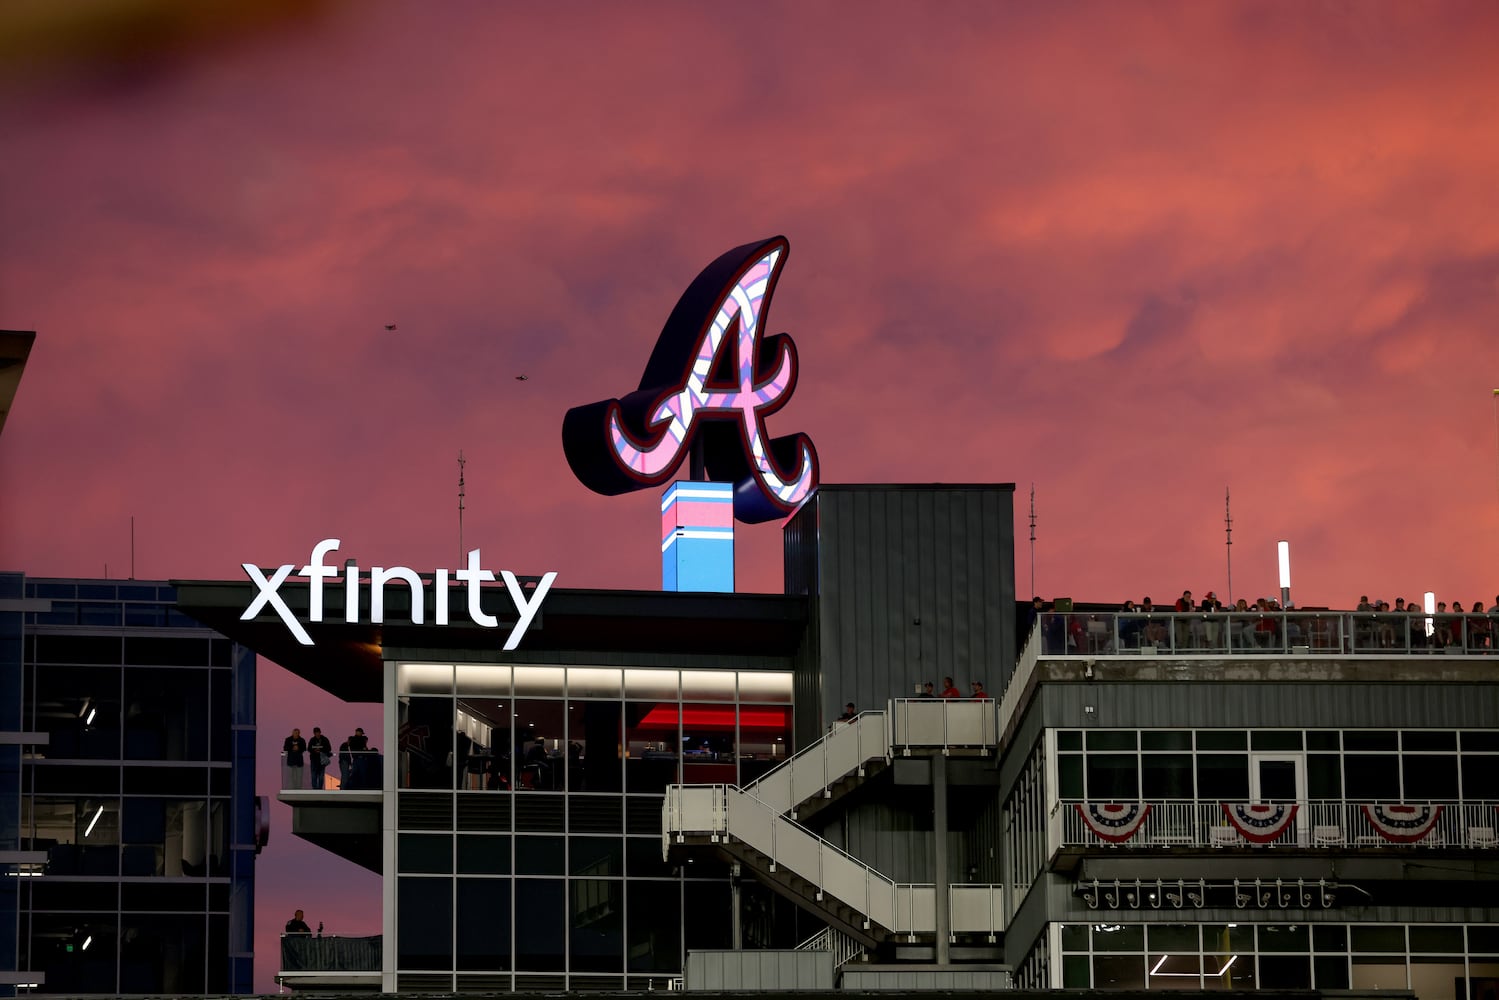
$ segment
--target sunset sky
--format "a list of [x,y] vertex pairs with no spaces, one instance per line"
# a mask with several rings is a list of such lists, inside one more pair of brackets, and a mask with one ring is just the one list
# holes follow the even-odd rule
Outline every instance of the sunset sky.
[[[665,317],[698,270],[727,248],[784,233],[791,247],[769,317],[798,344],[801,384],[769,431],[811,435],[827,482],[1016,482],[1017,589],[1031,591],[1026,496],[1036,487],[1035,591],[1101,601],[1227,589],[1223,494],[1232,490],[1234,597],[1275,592],[1275,540],[1290,539],[1295,601],[1350,608],[1360,595],[1494,601],[1499,580],[1499,6],[1491,3],[958,3],[314,4],[278,3],[278,16],[110,51],[67,24],[25,25],[48,45],[0,47],[0,327],[38,333],[0,448],[0,567],[40,575],[125,576],[134,515],[137,577],[238,579],[240,562],[301,564],[317,539],[337,535],[362,564],[457,565],[457,453],[468,457],[465,541],[496,568],[559,573],[558,587],[659,587],[658,492],[600,498],[571,477],[559,441],[565,410],[633,390]],[[379,932],[379,879],[295,839],[279,804],[259,871],[257,986],[271,990],[278,930],[296,906],[337,932]],[[262,662],[259,713],[263,792],[273,792],[275,751],[292,724],[340,733],[379,722],[377,706],[347,706]],[[740,588],[780,590],[779,526],[740,529]]]

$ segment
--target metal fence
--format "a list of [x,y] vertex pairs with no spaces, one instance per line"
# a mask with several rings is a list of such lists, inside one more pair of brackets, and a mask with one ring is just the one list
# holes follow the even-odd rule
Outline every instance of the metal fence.
[[1096,655],[1189,655],[1222,656],[1285,654],[1382,655],[1495,655],[1499,650],[1499,614],[1370,613],[1325,611],[1251,612],[1040,613],[1035,626],[1041,656]]

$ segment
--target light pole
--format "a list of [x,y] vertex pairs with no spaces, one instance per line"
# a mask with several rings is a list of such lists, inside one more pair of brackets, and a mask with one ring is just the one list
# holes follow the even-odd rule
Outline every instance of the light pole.
[[1290,569],[1289,542],[1281,539],[1278,543],[1279,579],[1281,594],[1281,604],[1283,609],[1290,607]]

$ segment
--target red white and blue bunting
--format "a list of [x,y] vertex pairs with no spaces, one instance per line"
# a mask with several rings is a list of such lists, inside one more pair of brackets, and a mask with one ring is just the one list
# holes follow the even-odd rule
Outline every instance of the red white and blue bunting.
[[1088,828],[1101,839],[1111,843],[1124,843],[1133,838],[1143,824],[1151,809],[1150,803],[1074,803],[1074,807]]
[[1381,839],[1394,843],[1414,843],[1425,839],[1434,829],[1443,809],[1442,805],[1367,804],[1360,807]]
[[1231,825],[1247,840],[1253,843],[1266,844],[1275,841],[1291,828],[1298,810],[1298,804],[1266,804],[1220,803]]

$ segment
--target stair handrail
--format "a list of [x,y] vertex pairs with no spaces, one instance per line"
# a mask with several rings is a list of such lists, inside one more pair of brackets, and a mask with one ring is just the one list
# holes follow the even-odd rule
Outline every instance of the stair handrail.
[[[825,788],[871,759],[888,757],[890,744],[888,713],[878,710],[869,710],[857,714],[852,721],[836,722],[829,731],[773,768],[741,787],[745,792],[755,788],[754,796],[772,807],[779,805],[779,801],[769,801],[770,796],[760,794],[759,788],[780,792],[784,782],[785,804],[781,811],[789,811],[807,797],[797,792],[796,766],[799,759],[805,765],[814,751],[820,752],[822,764],[816,787]],[[846,733],[851,733],[856,743],[856,762],[854,766],[837,774],[828,774],[828,750],[835,741],[841,741]],[[866,743],[872,743],[866,751]]]
[[825,951],[831,953],[835,972],[850,961],[864,953],[865,949],[858,941],[847,934],[828,925],[794,947],[799,951]]
[[1033,628],[1029,638],[1001,695],[999,702],[998,729],[998,744],[1003,747],[1020,706],[1020,701],[1036,669],[1040,656],[1042,634],[1040,628]]

